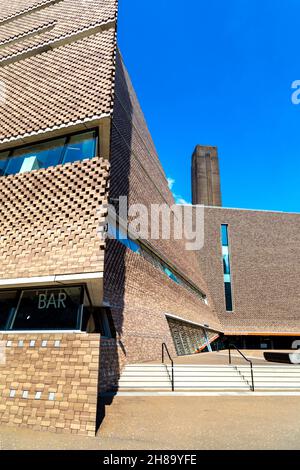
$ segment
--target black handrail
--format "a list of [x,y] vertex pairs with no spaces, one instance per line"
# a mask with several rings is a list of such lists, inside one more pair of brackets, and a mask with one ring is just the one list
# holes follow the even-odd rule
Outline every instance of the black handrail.
[[255,389],[254,383],[253,368],[253,362],[249,359],[233,344],[229,344],[228,349],[229,347],[229,362],[230,366],[232,363],[231,354],[231,350],[232,348],[236,349],[239,354],[248,362],[250,363],[251,377],[251,383],[252,381],[251,389],[254,393]]
[[164,358],[165,360],[164,352],[166,351],[169,358],[171,362],[171,374],[172,390],[173,392],[175,388],[174,385],[174,362],[168,350],[166,343],[162,343],[162,362],[164,365]]

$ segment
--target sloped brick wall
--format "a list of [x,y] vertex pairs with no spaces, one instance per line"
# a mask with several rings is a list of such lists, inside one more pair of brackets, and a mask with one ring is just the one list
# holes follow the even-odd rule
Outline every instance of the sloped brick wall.
[[[157,268],[137,254],[127,249],[116,241],[107,242],[105,257],[104,286],[104,298],[111,306],[119,341],[110,352],[121,373],[124,362],[135,362],[161,359],[161,342],[166,342],[172,354],[176,354],[166,318],[167,313],[201,324],[208,324],[219,332],[221,327],[206,285],[201,273],[196,253],[186,251],[184,240],[148,240],[152,247],[187,277],[209,297],[209,307],[199,297],[170,279]],[[120,54],[117,54],[114,114],[112,123],[110,196],[112,201],[121,196],[128,196],[129,204],[143,204],[150,209],[151,203],[173,205],[174,201],[139,104]]]
[[121,370],[124,362],[134,362],[154,360],[159,360],[161,356],[161,348],[162,342],[166,342],[172,354],[176,355],[168,324],[166,318],[166,314],[174,315],[190,321],[203,324],[204,319],[211,328],[219,331],[219,323],[210,307],[206,305],[192,293],[183,287],[178,285],[140,256],[123,246],[117,241],[109,240],[107,247],[104,283],[105,301],[110,303],[116,329],[124,349],[116,346],[111,355],[119,361],[119,369]]
[[[112,125],[111,166],[111,173],[110,196],[114,198],[127,195],[129,204],[143,204],[149,209],[152,204],[166,204],[171,207],[175,202],[172,194],[168,187],[167,179],[160,162],[139,103],[121,56],[117,54],[114,113]],[[170,240],[165,240],[161,237],[157,240],[149,240],[152,246],[172,263],[209,296],[207,287],[200,270],[198,259],[194,252],[185,250],[185,240],[176,240],[173,235]]]

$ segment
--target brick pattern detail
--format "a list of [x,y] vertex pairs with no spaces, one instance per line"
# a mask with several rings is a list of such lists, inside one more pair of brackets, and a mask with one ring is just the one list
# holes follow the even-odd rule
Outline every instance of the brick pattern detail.
[[[57,0],[53,2],[44,3],[44,8],[28,10],[27,15],[17,16],[6,23],[0,24],[0,42],[3,43],[0,54],[0,59],[19,53],[25,50],[32,49],[40,45],[50,43],[58,39],[67,35],[74,35],[85,28],[110,21],[115,21],[117,2],[116,0]],[[38,32],[38,29],[47,24],[54,26],[45,32],[42,31]],[[12,4],[1,0],[1,15],[3,15],[2,8]],[[15,10],[15,14],[22,11],[22,3]],[[21,3],[20,0],[14,3]],[[32,34],[35,30],[37,34]],[[28,5],[33,2],[27,2]]]
[[0,22],[10,19],[17,15],[23,14],[33,9],[43,6],[47,6],[54,2],[54,0],[16,0],[13,2],[2,2],[1,7]]
[[118,340],[114,339],[110,339],[101,337],[100,352],[99,375],[99,392],[103,392],[110,391],[118,387],[118,381],[120,377],[120,373],[123,369],[126,363],[126,359],[123,351]]
[[0,67],[0,80],[4,87],[1,91],[0,108],[1,121],[0,128],[0,142],[13,138],[19,138],[26,135],[49,130],[69,124],[74,124],[98,118],[103,114],[110,114],[113,106],[112,88],[114,68],[115,30],[113,28],[107,31],[102,32],[56,49],[10,64]]
[[[300,237],[300,215],[296,214],[216,208],[205,208],[205,247],[199,254],[200,264],[216,306],[223,330],[228,333],[244,334],[251,333],[300,333],[300,317],[299,313],[300,295],[299,281],[300,273],[299,255]],[[226,312],[225,304],[220,229],[221,224],[228,224],[232,278],[232,285],[234,312]]]
[[109,170],[108,162],[100,158],[96,158],[27,173],[0,178],[0,218],[1,222],[0,231],[0,278],[12,278],[103,271],[105,243],[101,241],[97,232],[98,227],[105,224]]
[[94,436],[96,428],[96,418],[100,336],[84,334],[33,334],[1,334],[0,339],[5,355],[5,363],[0,362],[0,422],[14,426],[29,427],[35,430],[45,430],[63,433],[64,432]]

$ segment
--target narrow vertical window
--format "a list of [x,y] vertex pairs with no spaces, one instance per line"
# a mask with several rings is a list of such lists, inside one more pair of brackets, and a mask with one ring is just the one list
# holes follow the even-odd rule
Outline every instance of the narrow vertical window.
[[229,249],[228,226],[229,225],[223,224],[221,227],[222,252],[223,267],[224,285],[225,299],[226,311],[233,311],[232,287],[231,276],[230,256]]

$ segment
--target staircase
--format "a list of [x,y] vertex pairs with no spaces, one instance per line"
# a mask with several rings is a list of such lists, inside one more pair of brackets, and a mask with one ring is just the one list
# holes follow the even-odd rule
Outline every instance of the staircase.
[[[287,391],[296,390],[300,391],[300,366],[296,365],[286,365],[253,365],[255,390],[257,391],[262,390],[282,390]],[[236,367],[243,378],[248,381],[251,381],[249,367],[245,366],[236,366]]]
[[[186,364],[184,365],[174,364],[174,379],[175,391],[234,391],[249,392],[251,384],[250,368],[246,365],[194,365]],[[126,366],[120,378],[118,392],[133,391],[171,391],[171,366],[160,364],[134,364]],[[300,366],[292,365],[253,365],[255,391],[300,391]]]

